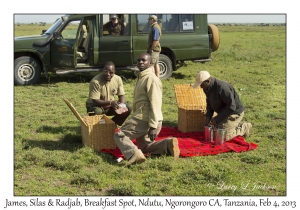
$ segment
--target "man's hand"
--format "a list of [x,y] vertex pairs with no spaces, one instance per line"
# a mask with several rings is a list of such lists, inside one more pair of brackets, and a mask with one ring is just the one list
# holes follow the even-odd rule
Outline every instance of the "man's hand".
[[148,130],[148,135],[151,141],[154,141],[156,139],[157,133],[157,129],[155,128],[150,127],[149,132]]
[[212,120],[208,117],[206,117],[204,124],[204,126],[208,126],[210,124],[210,120]]
[[217,123],[213,117],[211,120],[211,124],[216,128],[217,128]]
[[118,101],[111,101],[111,107],[114,109],[118,109],[119,107],[120,102]]

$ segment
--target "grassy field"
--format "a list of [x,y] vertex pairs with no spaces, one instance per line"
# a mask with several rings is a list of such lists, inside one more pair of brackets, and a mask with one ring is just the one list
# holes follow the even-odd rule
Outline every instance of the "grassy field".
[[[229,82],[235,87],[246,109],[244,120],[253,123],[252,136],[245,141],[258,144],[258,149],[242,153],[226,153],[212,156],[181,158],[177,161],[168,156],[149,158],[145,163],[133,166],[129,169],[124,167],[125,161],[118,164],[114,157],[108,154],[95,152],[89,148],[82,146],[79,122],[62,100],[63,96],[73,103],[80,114],[85,115],[85,103],[88,93],[89,80],[96,74],[79,74],[60,76],[51,73],[49,79],[42,78],[40,84],[26,87],[14,86],[14,195],[19,196],[25,195],[48,196],[64,195],[71,196],[91,195],[164,196],[175,196],[179,195],[190,196],[202,195],[209,196],[242,196],[246,195],[259,196],[286,195],[286,48],[286,28],[282,26],[263,27],[259,26],[219,26],[221,41],[220,47],[212,56],[212,61],[205,64],[188,62],[188,65],[177,70],[170,79],[162,81],[164,89],[163,96],[163,109],[164,121],[162,125],[176,127],[178,114],[173,85],[193,83],[196,74],[201,70],[208,70],[212,76]],[[116,72],[123,77],[128,100],[132,102],[132,94],[135,82],[135,78],[130,71]],[[15,36],[38,34],[47,27],[33,25],[15,26]],[[243,187],[248,184],[247,188]]]

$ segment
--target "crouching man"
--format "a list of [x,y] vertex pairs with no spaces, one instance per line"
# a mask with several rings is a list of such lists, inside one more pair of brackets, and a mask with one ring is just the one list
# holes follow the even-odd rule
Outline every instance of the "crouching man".
[[[133,112],[131,118],[127,120],[117,133],[114,134],[114,139],[118,147],[128,161],[126,167],[134,163],[143,163],[146,159],[144,154],[149,153],[155,155],[162,155],[167,154],[173,156],[176,160],[179,156],[180,152],[177,138],[170,138],[158,141],[154,141],[161,130],[163,117],[161,109],[162,107],[162,84],[159,78],[155,74],[151,65],[151,56],[147,53],[142,53],[138,58],[137,62],[139,71],[137,74],[137,80],[134,91]],[[132,139],[136,139],[137,147],[132,141]]]

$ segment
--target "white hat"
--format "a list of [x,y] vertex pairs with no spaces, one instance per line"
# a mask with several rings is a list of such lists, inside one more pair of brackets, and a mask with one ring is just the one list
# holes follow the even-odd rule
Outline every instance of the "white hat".
[[158,20],[157,16],[153,15],[152,15],[147,19],[150,20],[152,19],[156,21]]
[[111,19],[115,18],[113,19],[118,19],[118,16],[115,14],[114,14],[110,16]]
[[210,74],[206,71],[201,71],[197,74],[195,82],[192,87],[195,88],[196,88],[201,85],[203,81],[208,80],[206,79],[210,78]]

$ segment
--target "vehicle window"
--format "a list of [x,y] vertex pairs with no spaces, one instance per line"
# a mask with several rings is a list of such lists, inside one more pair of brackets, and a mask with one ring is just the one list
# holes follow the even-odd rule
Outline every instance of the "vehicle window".
[[181,22],[180,26],[180,30],[183,31],[193,31],[194,29],[194,21],[193,21],[194,19],[193,14],[181,14],[180,17],[180,22]]
[[156,14],[156,15],[158,18],[157,22],[159,26],[160,26],[162,31],[164,31],[165,30],[166,16],[165,14]]
[[138,14],[137,17],[137,30],[140,34],[140,32],[149,33],[150,29],[150,25],[148,19],[150,15],[148,14]]
[[171,32],[179,32],[179,27],[180,29],[179,22],[179,15],[177,14],[170,14],[166,15],[166,31]]
[[55,22],[55,23],[44,33],[48,35],[53,33],[63,22],[63,19],[62,18],[58,18]]
[[130,19],[129,21],[130,15],[126,14],[124,14],[123,17],[123,22],[125,30],[124,31],[124,35],[130,35],[130,30],[131,32],[130,27],[131,27],[130,24]]
[[63,29],[62,33],[61,33],[64,39],[76,39],[77,34],[79,26],[81,21],[80,20],[77,20],[69,22],[67,26]]
[[102,22],[103,28],[103,35],[106,36],[110,35],[113,36],[118,36],[129,35],[130,31],[129,16],[128,14],[104,14],[103,17],[103,24]]
[[[155,14],[158,18],[157,22],[160,26],[163,32],[171,32],[169,33],[178,32],[183,32],[194,31],[194,18],[193,14]],[[149,33],[151,27],[149,23],[148,18],[149,17],[154,14],[152,14],[140,14],[142,15],[137,15],[137,25],[138,33]]]

